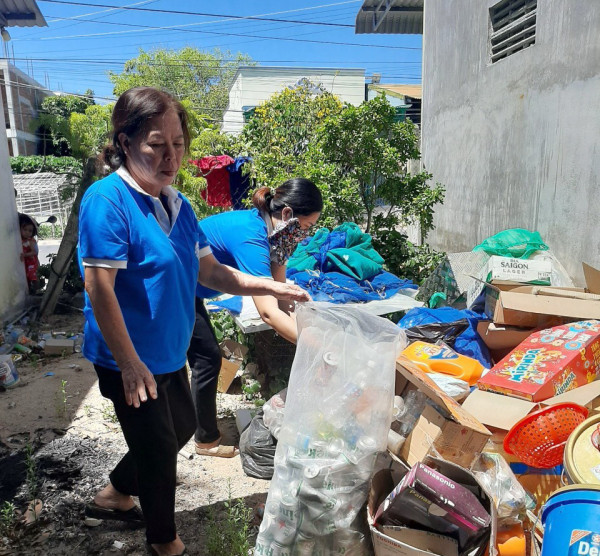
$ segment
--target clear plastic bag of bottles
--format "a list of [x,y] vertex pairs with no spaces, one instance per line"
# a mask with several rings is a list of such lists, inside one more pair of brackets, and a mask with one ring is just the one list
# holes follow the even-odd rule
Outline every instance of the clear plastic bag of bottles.
[[393,408],[396,357],[406,345],[405,333],[385,319],[371,315],[356,306],[342,306],[323,303],[307,303],[297,309],[298,343],[289,381],[285,410],[275,457],[275,468],[255,549],[256,556],[293,556],[307,554],[322,556],[341,554],[352,556],[364,554],[366,544],[357,516],[367,497],[369,484],[377,453],[386,449]]

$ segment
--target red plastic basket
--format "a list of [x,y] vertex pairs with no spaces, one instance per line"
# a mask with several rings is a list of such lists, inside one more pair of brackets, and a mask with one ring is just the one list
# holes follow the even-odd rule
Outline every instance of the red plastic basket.
[[563,459],[564,447],[569,436],[577,426],[588,417],[588,409],[573,403],[561,403],[546,407],[531,414],[522,419],[511,428],[504,440],[504,450],[508,453],[516,456],[524,463],[535,468],[550,468],[562,463]]

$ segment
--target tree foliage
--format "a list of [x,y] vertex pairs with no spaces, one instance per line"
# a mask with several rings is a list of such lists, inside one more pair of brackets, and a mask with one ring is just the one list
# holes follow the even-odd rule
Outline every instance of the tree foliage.
[[92,105],[88,107],[83,114],[75,112],[70,115],[68,135],[74,155],[83,160],[96,156],[109,139],[110,123],[113,105]]
[[72,148],[68,138],[69,130],[69,118],[72,113],[84,113],[89,106],[94,105],[93,91],[89,90],[82,96],[72,95],[52,95],[45,98],[41,104],[38,116],[33,123],[34,127],[41,136],[43,153],[47,155],[66,156],[72,156]]
[[159,49],[148,51],[140,49],[138,57],[126,61],[122,73],[109,72],[109,77],[114,86],[114,94],[119,95],[132,87],[145,86],[152,86],[168,91],[180,99],[188,100],[196,111],[206,114],[213,119],[219,121],[228,101],[228,88],[238,67],[242,65],[253,65],[251,58],[238,52],[234,57],[231,52],[218,50],[204,51],[188,46],[179,50]]
[[[433,177],[428,172],[409,172],[409,161],[420,158],[418,130],[411,121],[397,122],[395,110],[384,96],[380,95],[358,106],[346,105],[342,111],[327,118],[319,131],[317,141],[311,144],[307,158],[310,163],[309,169],[328,185],[333,213],[337,219],[351,220],[359,224],[364,224],[366,232],[370,232],[375,224],[375,229],[391,229],[401,223],[417,223],[424,238],[433,226],[433,206],[443,200],[444,189],[438,185],[430,187],[429,180]],[[374,214],[377,207],[381,209],[375,220]]]
[[342,105],[337,98],[310,83],[305,83],[294,89],[287,89],[274,95],[255,110],[255,114],[242,133],[241,139],[253,161],[252,171],[259,185],[276,186],[292,176],[302,176],[313,180],[321,189],[324,199],[324,208],[320,223],[330,228],[347,221],[355,222],[373,235],[374,242],[386,260],[389,270],[399,275],[421,280],[436,263],[440,255],[427,246],[414,246],[399,229],[409,224],[417,224],[423,239],[433,227],[434,206],[444,200],[444,188],[439,184],[430,185],[432,175],[424,171],[410,171],[411,162],[420,158],[418,130],[411,121],[397,122],[395,110],[383,95],[364,102],[360,106]]
[[341,112],[342,104],[337,97],[309,82],[305,82],[294,88],[287,88],[271,96],[267,101],[256,108],[254,115],[245,127],[240,138],[244,149],[249,153],[253,160],[252,168],[253,176],[260,186],[275,187],[287,179],[304,173],[308,147],[317,141],[319,130],[328,117]]

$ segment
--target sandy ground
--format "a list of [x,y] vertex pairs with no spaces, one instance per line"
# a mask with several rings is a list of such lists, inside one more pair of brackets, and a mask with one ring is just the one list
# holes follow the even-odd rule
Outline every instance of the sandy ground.
[[[34,474],[38,483],[42,509],[39,519],[27,528],[18,524],[11,538],[0,536],[0,555],[15,554],[31,555],[110,554],[146,554],[144,530],[105,521],[93,528],[84,525],[84,506],[107,481],[108,473],[126,450],[118,424],[113,421],[112,405],[99,394],[93,366],[78,353],[67,356],[23,362],[17,366],[22,381],[18,387],[0,393],[0,505],[11,500],[20,512],[26,511],[28,501],[27,450],[33,448]],[[199,457],[194,454],[193,441],[181,451],[178,463],[178,484],[176,503],[176,516],[179,532],[191,555],[209,554],[204,547],[204,536],[212,509],[218,517],[229,497],[242,498],[250,508],[254,509],[265,500],[270,482],[247,477],[242,470],[239,457],[231,459]],[[253,406],[243,399],[238,378],[230,390],[235,393],[219,395],[220,428],[226,440],[237,443],[238,438],[234,415],[237,408]],[[54,330],[66,327],[72,331],[81,330],[82,320],[80,315],[71,315],[50,321],[45,328]]]

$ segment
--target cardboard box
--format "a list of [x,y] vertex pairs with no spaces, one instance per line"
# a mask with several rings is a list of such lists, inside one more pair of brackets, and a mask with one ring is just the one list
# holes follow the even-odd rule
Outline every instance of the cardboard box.
[[45,340],[44,353],[47,355],[62,355],[63,353],[70,354],[74,353],[74,348],[75,344],[74,340],[66,339],[58,339],[53,338]]
[[534,333],[498,363],[484,376],[477,383],[479,389],[505,394],[532,401],[541,401],[587,384],[597,379],[600,374],[600,321],[590,320],[577,322],[542,330]]
[[[407,532],[401,535],[401,540],[388,534],[389,529],[383,527],[379,528],[373,525],[373,517],[380,504],[401,480],[407,471],[396,465],[395,467],[381,470],[374,475],[371,483],[367,507],[367,516],[372,538],[375,556],[455,556],[448,544],[447,537],[433,533],[428,533],[424,545],[411,539],[411,534]],[[464,486],[474,493],[491,516],[491,524],[489,530],[481,541],[479,548],[469,552],[473,556],[481,556],[485,551],[489,543],[489,556],[496,556],[497,512],[490,496],[470,472],[452,463],[428,457],[424,463]]]
[[486,286],[485,313],[497,324],[504,324],[522,327],[545,327],[579,320],[600,319],[600,299],[581,299],[581,294],[590,293],[594,295],[600,294],[600,271],[584,263],[583,265],[586,282],[586,289],[576,288],[563,288],[532,286],[522,286],[509,282],[494,282]]
[[402,447],[401,457],[411,466],[424,459],[427,455],[437,453],[447,460],[468,468],[484,447],[491,434],[487,428],[470,414],[459,404],[443,392],[429,377],[407,358],[401,355],[396,362],[396,384],[395,393],[400,396],[407,387],[417,387],[444,410],[447,416],[443,416],[428,404]]
[[443,556],[458,556],[458,544],[455,540],[436,533],[403,527],[393,526],[382,526],[377,529],[384,535],[399,542],[403,545],[415,548],[419,551],[423,551]]
[[239,343],[232,340],[224,340],[220,345],[223,357],[217,387],[218,392],[223,393],[227,392],[243,362],[244,358],[248,351],[248,348]]
[[483,529],[489,528],[491,517],[471,491],[444,475],[420,462],[418,462],[384,500],[377,510],[374,519],[374,525],[387,525],[423,527],[428,530],[446,535],[459,541],[459,546],[464,549],[472,538],[479,535]]
[[479,321],[477,328],[477,332],[489,350],[494,362],[498,362],[523,341],[527,339],[537,328],[522,328],[505,325],[501,325],[488,321]]
[[491,256],[488,265],[488,280],[503,280],[517,282],[523,284],[528,284],[551,285],[550,279],[552,270],[552,264],[550,260],[531,260],[498,256]]

